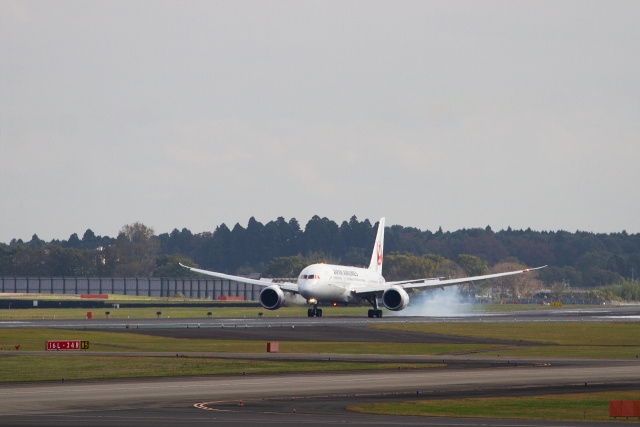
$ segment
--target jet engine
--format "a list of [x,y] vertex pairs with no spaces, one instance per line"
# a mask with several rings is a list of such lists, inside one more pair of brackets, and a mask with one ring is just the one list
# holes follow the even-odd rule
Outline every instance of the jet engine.
[[279,308],[284,305],[285,301],[285,295],[281,288],[277,286],[274,285],[263,288],[259,295],[259,301],[263,307],[269,310],[274,310]]
[[383,293],[382,300],[383,303],[386,308],[393,311],[398,311],[406,308],[408,304],[410,299],[408,294],[401,286],[393,285]]

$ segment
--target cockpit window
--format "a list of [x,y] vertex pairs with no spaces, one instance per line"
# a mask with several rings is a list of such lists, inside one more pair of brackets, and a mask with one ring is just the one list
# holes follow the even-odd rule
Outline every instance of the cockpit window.
[[303,279],[318,279],[320,278],[319,275],[301,275],[300,278]]

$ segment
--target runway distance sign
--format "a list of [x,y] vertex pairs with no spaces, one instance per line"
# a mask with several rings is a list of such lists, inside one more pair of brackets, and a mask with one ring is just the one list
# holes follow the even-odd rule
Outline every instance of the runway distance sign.
[[71,340],[62,340],[54,341],[46,340],[46,350],[89,350],[89,341]]

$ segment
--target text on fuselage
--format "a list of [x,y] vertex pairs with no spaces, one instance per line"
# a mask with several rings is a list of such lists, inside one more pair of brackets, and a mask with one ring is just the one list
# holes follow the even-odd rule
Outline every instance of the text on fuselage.
[[358,277],[358,273],[356,271],[346,270],[342,270],[334,269],[333,271],[334,275],[348,276],[353,277]]

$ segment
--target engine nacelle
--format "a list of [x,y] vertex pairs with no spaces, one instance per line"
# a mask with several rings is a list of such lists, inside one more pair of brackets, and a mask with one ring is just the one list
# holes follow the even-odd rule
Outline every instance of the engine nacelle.
[[406,308],[408,304],[410,299],[408,294],[401,286],[393,285],[383,293],[382,300],[383,303],[386,308],[393,311],[398,311]]
[[274,310],[280,308],[285,302],[285,295],[281,288],[277,286],[274,285],[263,288],[259,295],[259,300],[262,306],[266,309],[270,310]]

